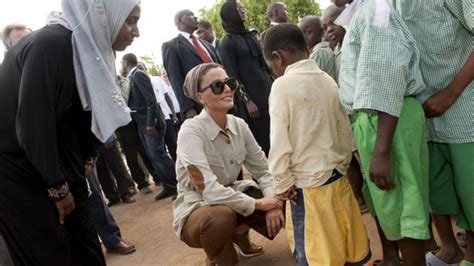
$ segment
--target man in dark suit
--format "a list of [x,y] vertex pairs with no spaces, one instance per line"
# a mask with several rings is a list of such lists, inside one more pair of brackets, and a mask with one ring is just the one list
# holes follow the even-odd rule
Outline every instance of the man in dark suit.
[[196,32],[196,33],[202,41],[203,40],[204,40],[211,44],[215,50],[219,53],[219,45],[220,39],[216,38],[213,26],[209,21],[205,20],[200,20],[198,24],[198,28]]
[[216,52],[212,45],[195,37],[193,34],[198,28],[198,22],[192,11],[188,10],[181,10],[175,14],[175,23],[179,32],[178,36],[167,42],[162,45],[162,49],[164,65],[180,105],[183,119],[190,118],[196,115],[202,110],[202,106],[184,95],[183,85],[186,74],[195,66],[204,63],[215,62],[220,63]]
[[128,103],[129,107],[132,111],[132,118],[137,125],[138,133],[153,165],[159,177],[164,188],[154,199],[159,200],[170,196],[176,197],[176,181],[175,164],[165,149],[164,138],[166,125],[164,117],[155,97],[151,81],[147,74],[137,68],[137,57],[133,54],[125,54],[122,59],[122,66],[128,70],[128,75],[130,87],[130,93]]

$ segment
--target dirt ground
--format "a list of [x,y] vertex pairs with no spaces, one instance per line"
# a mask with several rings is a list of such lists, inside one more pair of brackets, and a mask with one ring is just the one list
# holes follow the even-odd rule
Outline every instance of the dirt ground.
[[[111,209],[114,216],[121,229],[123,239],[128,242],[135,244],[137,251],[129,255],[125,255],[106,254],[107,265],[116,266],[141,265],[171,265],[176,266],[187,265],[191,266],[198,265],[205,265],[205,253],[201,250],[188,247],[177,238],[172,228],[172,202],[169,198],[158,202],[154,200],[154,196],[162,189],[159,187],[152,187],[154,193],[144,196],[139,193],[135,196],[137,202],[132,204],[121,204],[113,206]],[[290,249],[283,229],[274,240],[270,241],[256,234],[251,234],[251,239],[264,247],[265,253],[260,256],[248,259],[241,259],[240,265],[256,266],[259,265],[271,265],[278,266],[295,265]],[[375,259],[381,257],[380,243],[378,237],[375,224],[370,214],[365,214],[364,217],[369,234],[373,257]]]

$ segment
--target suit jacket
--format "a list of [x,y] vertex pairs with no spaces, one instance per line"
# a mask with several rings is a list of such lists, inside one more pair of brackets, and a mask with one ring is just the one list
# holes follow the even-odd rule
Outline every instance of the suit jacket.
[[[180,104],[181,110],[183,113],[192,108],[195,108],[198,112],[202,109],[201,105],[186,97],[184,94],[183,86],[186,75],[193,67],[202,63],[202,61],[193,45],[180,34],[178,36],[167,42],[162,45],[162,51],[164,66],[168,74],[169,79],[173,89]],[[214,62],[221,63],[216,52],[212,45],[205,41],[199,40],[206,49]]]
[[159,105],[156,100],[151,81],[147,74],[140,70],[135,68],[130,75],[130,93],[128,103],[130,109],[137,112],[132,113],[132,117],[134,120],[141,119],[139,120],[146,119],[147,127],[156,127],[154,126],[163,127],[164,125],[164,118]]
[[216,38],[215,43],[215,49],[217,52],[218,54],[219,52],[220,39]]

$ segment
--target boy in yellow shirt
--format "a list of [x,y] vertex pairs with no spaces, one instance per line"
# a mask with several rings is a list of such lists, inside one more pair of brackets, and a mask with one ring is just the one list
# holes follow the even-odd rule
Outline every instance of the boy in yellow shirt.
[[352,155],[351,134],[349,120],[339,100],[339,92],[335,81],[318,68],[314,60],[308,59],[309,54],[303,33],[297,26],[289,24],[281,24],[268,29],[263,46],[265,60],[278,78],[273,83],[269,101],[269,109],[271,120],[269,168],[274,178],[277,193],[290,200],[293,204],[287,204],[286,229],[290,244],[298,265],[364,265],[371,257],[367,234],[356,199],[353,194],[346,175]]

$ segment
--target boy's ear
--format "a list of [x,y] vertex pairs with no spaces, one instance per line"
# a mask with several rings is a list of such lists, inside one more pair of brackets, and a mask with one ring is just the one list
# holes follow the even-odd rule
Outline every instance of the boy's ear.
[[280,51],[276,50],[277,51],[272,51],[272,58],[275,62],[276,63],[281,66],[283,64],[284,58],[283,54]]

